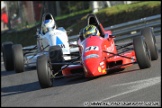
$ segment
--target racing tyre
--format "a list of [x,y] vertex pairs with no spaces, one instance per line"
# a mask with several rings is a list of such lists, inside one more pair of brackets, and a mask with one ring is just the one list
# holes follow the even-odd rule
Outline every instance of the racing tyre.
[[10,71],[14,70],[14,64],[12,54],[12,47],[13,43],[11,42],[4,42],[2,45],[2,50],[3,56],[4,66],[6,70],[6,71]]
[[13,44],[13,42],[9,41],[5,42],[4,42],[1,44],[2,46],[1,48],[3,49],[3,44],[4,45],[9,44]]
[[52,86],[53,82],[53,80],[51,76],[52,74],[52,72],[49,66],[48,60],[46,56],[44,55],[42,55],[38,57],[37,60],[37,70],[38,78],[41,88],[47,88]]
[[148,68],[151,67],[151,62],[150,51],[143,37],[142,36],[138,36],[138,37],[133,38],[133,44],[137,60],[138,66],[139,64],[140,69]]
[[148,27],[144,28],[141,32],[141,33],[145,38],[147,44],[150,50],[151,56],[151,60],[157,60],[158,58],[158,50],[156,42],[156,40],[155,36],[151,27]]
[[[49,56],[51,63],[59,63],[64,61],[63,54],[61,47],[58,45],[54,46],[51,46],[49,49]],[[52,67],[54,71],[54,73],[58,72],[60,70],[62,66],[63,65],[53,65]],[[61,73],[61,71],[58,75],[58,76],[63,74]]]
[[25,68],[24,70],[24,57],[23,53],[22,46],[21,44],[16,44],[12,46],[13,57],[14,65],[15,72],[18,73],[24,72]]

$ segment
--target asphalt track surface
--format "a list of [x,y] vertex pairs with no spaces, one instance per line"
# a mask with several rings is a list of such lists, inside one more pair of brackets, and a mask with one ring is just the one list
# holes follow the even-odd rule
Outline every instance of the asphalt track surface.
[[145,69],[140,70],[137,64],[134,65],[122,71],[102,76],[89,80],[78,76],[78,77],[54,79],[54,83],[52,87],[45,89],[41,89],[39,85],[37,74],[35,69],[28,70],[22,73],[18,73],[18,74],[13,71],[5,71],[4,69],[3,62],[1,62],[1,107],[11,106],[12,107],[17,106],[21,107],[28,106],[28,107],[33,106],[51,106],[55,107],[60,106],[71,107],[80,106],[84,107],[91,106],[99,107],[104,106],[108,107],[117,106],[115,107],[122,106],[129,106],[127,107],[136,106],[136,107],[143,106],[161,106],[161,36],[156,36],[156,38],[158,45],[159,56],[158,60],[152,61],[152,65],[151,68]]

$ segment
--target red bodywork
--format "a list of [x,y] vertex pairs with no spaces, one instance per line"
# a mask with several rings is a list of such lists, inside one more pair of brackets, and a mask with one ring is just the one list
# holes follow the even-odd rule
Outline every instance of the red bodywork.
[[[131,63],[136,61],[135,53],[134,50],[120,54],[121,56],[113,55],[118,53],[114,42],[114,38],[109,35],[111,35],[111,31],[105,31],[105,34],[107,34],[107,38],[105,38],[97,36],[91,36],[87,38],[81,42],[79,41],[79,47],[81,56],[82,64],[83,65],[73,65],[69,66],[66,68],[62,70],[63,77],[64,76],[68,76],[74,73],[71,73],[72,70],[76,70],[77,72],[77,69],[83,68],[84,70],[85,77],[94,77],[106,74],[108,73],[107,68],[111,68],[112,66],[112,64],[119,63],[123,65],[124,64],[128,64],[128,65],[117,67],[120,68],[125,68],[128,66],[132,65]],[[104,51],[112,52],[114,54],[107,53]],[[128,58],[121,57],[123,56],[130,57]],[[131,58],[133,59],[128,59]],[[134,61],[132,60],[135,59]],[[114,64],[113,66],[115,66]]]
[[99,36],[90,36],[87,38],[83,40],[80,39],[78,40],[79,50],[81,57],[81,64],[79,65],[70,65],[66,68],[62,70],[63,77],[64,76],[68,76],[72,74],[77,73],[79,69],[83,69],[83,73],[85,77],[94,77],[107,74],[109,71],[109,69],[114,69],[112,68],[119,69],[123,69],[133,64],[136,60],[135,52],[136,51],[132,50],[118,54],[120,53],[118,52],[114,42],[114,37],[112,36],[112,32],[109,30],[104,30],[104,29],[101,23],[98,23],[100,22],[95,19],[98,19],[96,18],[92,15],[92,19],[88,18],[89,22],[91,23],[92,21],[96,20],[96,21],[100,30],[100,32],[104,34],[104,37],[103,35]]

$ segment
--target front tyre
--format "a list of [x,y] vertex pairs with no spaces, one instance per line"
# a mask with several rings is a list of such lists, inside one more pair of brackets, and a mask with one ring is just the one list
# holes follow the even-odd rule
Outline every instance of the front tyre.
[[144,28],[141,32],[141,33],[145,38],[147,44],[150,50],[151,56],[151,60],[157,60],[158,58],[158,51],[157,47],[156,40],[155,36],[151,27],[148,27]]
[[142,36],[138,36],[138,37],[133,38],[133,44],[137,60],[138,64],[141,70],[142,69],[151,67],[151,62],[150,51],[143,37]]
[[42,89],[43,88],[47,88],[52,86],[53,82],[52,76],[52,72],[49,66],[48,60],[46,56],[44,55],[42,55],[38,57],[37,60],[37,71],[39,83]]

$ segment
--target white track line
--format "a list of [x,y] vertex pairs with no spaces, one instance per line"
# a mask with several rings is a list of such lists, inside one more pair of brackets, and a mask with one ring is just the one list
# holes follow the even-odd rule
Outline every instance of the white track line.
[[114,86],[131,86],[129,87],[128,87],[128,91],[117,94],[109,97],[101,100],[102,101],[108,100],[116,97],[130,93],[135,92],[139,90],[144,89],[144,88],[152,86],[161,82],[161,77],[154,77],[156,78],[152,78],[144,80],[137,81],[128,83],[120,84]]

